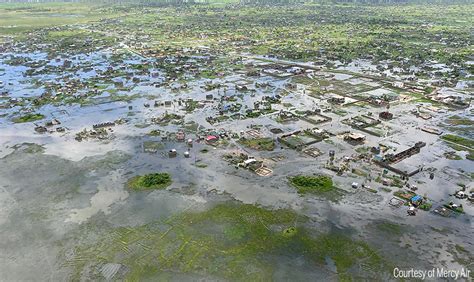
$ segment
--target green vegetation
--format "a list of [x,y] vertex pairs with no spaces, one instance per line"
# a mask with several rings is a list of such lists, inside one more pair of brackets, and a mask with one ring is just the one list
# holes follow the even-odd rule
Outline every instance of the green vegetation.
[[333,183],[331,178],[327,176],[322,175],[316,176],[311,176],[299,175],[290,178],[290,183],[297,189],[298,193],[302,194],[309,193],[314,193],[316,194],[321,193],[328,192],[334,189]]
[[23,152],[31,154],[44,153],[45,149],[44,146],[38,144],[32,143],[21,143],[23,144],[19,144],[12,146],[13,149],[18,150],[22,150]]
[[256,150],[269,151],[273,151],[275,147],[275,143],[273,139],[271,138],[258,138],[250,139],[242,138],[238,141],[243,145]]
[[425,202],[420,205],[419,208],[423,210],[428,211],[432,208],[432,203],[428,202],[425,201]]
[[470,126],[474,125],[474,121],[468,118],[464,118],[456,115],[453,115],[447,119],[447,123],[450,125],[459,126],[457,125],[466,126]]
[[405,200],[410,200],[413,196],[417,195],[414,192],[406,190],[398,190],[394,192],[393,195]]
[[444,157],[451,160],[462,160],[462,157],[457,154],[454,152],[446,152],[442,155],[446,156]]
[[[68,24],[75,24],[96,21],[102,18],[115,17],[120,14],[115,13],[108,13],[98,10],[99,6],[95,5],[80,3],[70,3],[66,4],[57,2],[59,3],[43,3],[39,4],[23,3],[0,3],[0,35],[12,35],[22,37],[26,36],[26,33],[36,29]],[[52,36],[59,36],[63,35],[61,32],[53,32]],[[69,35],[65,32],[64,35]]]
[[457,244],[455,246],[456,251],[460,253],[469,253],[465,248]]
[[[448,134],[441,136],[441,139],[445,140],[451,148],[452,148],[457,151],[467,151],[466,159],[473,161],[474,161],[474,140],[469,139],[454,135]],[[458,159],[460,158],[456,158],[454,159]]]
[[288,237],[292,237],[297,234],[297,228],[295,227],[288,227],[290,228],[286,228],[283,232],[283,236]]
[[385,192],[389,192],[393,191],[389,188],[385,187],[381,186],[383,187],[380,187],[380,191],[381,190]]
[[74,266],[74,279],[78,279],[86,267],[95,272],[100,271],[100,267],[93,267],[111,261],[125,265],[129,269],[124,280],[139,280],[152,277],[162,271],[172,271],[203,275],[209,275],[223,279],[254,281],[267,281],[272,279],[278,257],[282,254],[286,256],[302,256],[311,263],[324,266],[328,257],[334,261],[340,279],[348,278],[350,269],[357,266],[365,277],[368,273],[377,277],[382,273],[389,273],[390,269],[384,259],[373,249],[363,242],[354,240],[344,235],[333,233],[316,233],[304,227],[305,218],[290,210],[269,210],[253,206],[231,202],[218,205],[206,211],[197,213],[185,212],[163,221],[154,222],[143,226],[116,228],[92,245],[77,246],[74,258],[67,260],[64,264]]
[[355,151],[361,154],[363,154],[369,152],[370,148],[366,146],[360,146],[356,148]]
[[468,154],[466,155],[466,159],[473,161],[474,161],[474,150],[470,150]]
[[158,152],[156,151],[161,150],[165,147],[163,143],[154,141],[147,141],[143,142],[143,148],[145,152]]
[[163,189],[171,185],[172,181],[170,174],[166,173],[153,173],[141,176],[136,176],[130,179],[127,183],[127,188],[138,191],[146,190],[159,189]]
[[471,274],[474,270],[474,267],[472,263],[474,260],[474,255],[469,252],[466,248],[460,245],[456,244],[455,243],[454,247],[450,246],[450,250],[449,252],[453,255],[454,261],[455,261],[461,265],[466,266],[471,272]]
[[384,221],[376,224],[376,228],[379,230],[389,234],[397,235],[401,235],[403,233],[403,229],[401,225],[394,223],[386,221]]
[[[200,100],[206,90],[206,110],[193,120],[201,121],[208,109],[224,106],[221,115],[209,118],[210,122],[230,121],[214,128],[221,128],[245,118],[252,118],[271,113],[267,103],[283,101],[298,114],[303,114],[299,99],[308,93],[326,100],[328,93],[364,99],[362,93],[379,87],[390,88],[391,77],[378,78],[358,84],[358,76],[350,83],[332,77],[335,60],[345,64],[358,59],[366,59],[380,68],[377,72],[395,70],[404,77],[414,65],[420,68],[416,75],[448,86],[473,69],[465,63],[472,58],[473,4],[431,5],[362,5],[358,3],[330,4],[309,1],[295,5],[245,5],[246,1],[224,0],[217,4],[213,1],[177,6],[146,2],[136,5],[124,2],[119,5],[92,5],[88,3],[0,4],[0,42],[5,54],[3,64],[26,67],[23,79],[34,87],[44,89],[44,95],[18,99],[2,98],[2,107],[36,109],[46,105],[69,105],[74,103],[85,106],[114,102],[129,102],[140,97],[144,99],[128,104],[128,115],[138,115],[129,121],[148,120],[143,124],[134,124],[140,128],[150,126],[149,136],[160,136],[160,130],[151,130],[151,124],[183,124],[190,116],[180,116],[175,101],[181,103],[182,93]],[[329,258],[334,262],[338,276],[330,279],[347,280],[358,274],[354,280],[378,280],[382,273],[392,274],[383,259],[367,244],[340,233],[324,233],[310,229],[305,217],[290,210],[272,210],[232,203],[221,204],[197,213],[183,212],[163,220],[141,218],[146,224],[136,222],[129,228],[125,219],[120,227],[110,223],[86,233],[93,240],[76,240],[79,245],[62,260],[74,270],[72,280],[101,280],[100,268],[110,262],[123,264],[127,270],[118,273],[114,280],[155,280],[157,273],[188,273],[190,278],[210,275],[211,279],[239,281],[269,281],[275,278],[275,271],[282,259],[301,258],[312,265],[324,267]],[[269,76],[259,80],[259,87],[253,77],[261,74],[260,68],[280,68],[270,64],[256,66],[249,58],[255,53],[295,61],[312,61],[324,71],[304,74],[262,84]],[[287,180],[300,195],[316,195],[334,199],[341,196],[331,177],[320,175],[297,175]],[[169,173],[152,173],[133,177],[127,183],[127,188],[137,191],[164,189],[173,183]],[[468,152],[467,159],[474,159],[474,141],[456,135],[446,135],[441,138],[451,146]],[[237,141],[244,146],[257,150],[273,151],[276,145],[272,138],[241,139]],[[344,116],[353,112],[349,107],[373,108],[368,101],[342,107],[331,105],[334,114]],[[391,222],[384,222],[376,226],[381,233],[399,234],[405,229]],[[143,142],[143,149],[151,152],[163,149],[163,143],[126,138],[130,142]],[[424,93],[413,95],[416,101],[438,104],[427,95],[436,87],[424,87]],[[43,119],[43,115],[34,113],[14,118],[13,122],[28,122]],[[448,120],[448,124],[468,127],[473,124],[466,119],[454,116]],[[308,136],[289,137],[287,141],[300,150]],[[116,106],[96,107],[107,111],[126,112],[127,103],[116,103]],[[198,101],[186,101],[184,110],[191,113],[201,106]],[[430,70],[432,62],[446,64],[446,72]],[[197,133],[200,126],[194,122],[185,124],[183,129]],[[402,187],[404,183],[398,176],[388,176],[393,186]],[[367,177],[369,168],[350,170],[358,176]],[[44,54],[46,59],[29,59],[20,54]],[[211,82],[201,91],[194,91],[203,78]],[[333,137],[324,148],[337,148],[338,137]],[[149,117],[155,113],[161,113],[164,106],[171,110],[160,117]],[[252,110],[250,104],[261,98],[264,103]],[[409,199],[412,193],[396,191],[401,198]],[[207,163],[194,161],[195,168],[205,168]],[[359,147],[355,151],[366,154],[370,147]],[[94,217],[89,223],[98,224],[104,217]],[[240,81],[237,76],[245,73],[252,76]],[[135,102],[145,103],[146,115],[139,114],[144,109]],[[432,204],[426,203],[419,207],[428,211]],[[373,132],[382,135],[381,127],[373,127]],[[459,155],[450,153],[449,158],[460,159]],[[91,79],[88,70],[97,70]],[[464,254],[464,250],[456,246],[456,252]],[[282,76],[291,75],[282,68]],[[408,88],[418,83],[405,83]],[[220,143],[229,144],[226,137]],[[338,75],[351,72],[340,70]],[[291,81],[306,85],[292,85]],[[137,59],[142,54],[148,59]],[[366,189],[376,194],[376,189]],[[21,55],[9,55],[10,51]],[[137,92],[149,95],[131,94]]]
[[381,183],[383,182],[383,179],[391,180],[389,182],[389,185],[395,187],[402,188],[404,184],[404,181],[397,175],[379,175],[375,180],[376,182]]
[[394,176],[390,178],[392,179],[391,186],[392,186],[400,188],[402,188],[404,184],[403,180],[399,177],[400,176],[395,175]]
[[455,208],[452,208],[450,205],[446,204],[444,205],[442,205],[446,208],[458,213],[464,213],[464,210],[462,206],[459,206]]
[[186,101],[185,106],[185,110],[188,112],[193,112],[197,107],[199,103],[198,101],[192,100],[190,101]]
[[[145,9],[141,6],[124,4],[120,6],[74,3],[12,4],[0,4],[0,34],[25,36],[27,31],[53,26],[97,22],[101,19],[121,18],[122,34],[131,34],[137,26],[142,26],[141,31],[156,42],[156,48],[172,50],[178,46],[193,47],[202,44],[226,53],[243,49],[255,54],[273,54],[277,56],[295,60],[305,60],[320,59],[322,54],[329,59],[348,62],[357,58],[372,57],[377,61],[384,60],[392,60],[395,66],[403,66],[402,62],[408,58],[410,62],[406,65],[415,65],[420,62],[435,60],[441,63],[462,63],[470,54],[472,42],[470,30],[474,5],[465,3],[449,5],[436,4],[384,5],[364,5],[360,3],[351,3],[328,5],[324,3],[316,3],[308,2],[303,5],[269,5],[264,8],[258,5],[225,5],[236,1],[210,1],[209,4],[186,5],[186,8],[169,6],[149,6]],[[101,21],[93,30],[99,34],[114,31],[115,21]],[[61,31],[55,30],[46,35],[52,38],[64,36],[68,37],[84,31]],[[221,67],[199,71],[201,76],[212,79],[219,75]],[[222,39],[230,41],[238,44],[222,44]],[[430,92],[431,88],[427,87],[425,91]],[[417,76],[427,75],[421,73]]]
[[152,130],[146,135],[153,136],[161,136],[161,131],[156,129]]
[[31,113],[13,119],[13,122],[18,123],[32,122],[35,121],[40,120],[45,118],[46,117],[42,114],[36,113]]
[[447,135],[444,135],[440,138],[446,141],[455,143],[469,148],[474,149],[474,140],[472,140],[458,136],[449,134],[445,134]]

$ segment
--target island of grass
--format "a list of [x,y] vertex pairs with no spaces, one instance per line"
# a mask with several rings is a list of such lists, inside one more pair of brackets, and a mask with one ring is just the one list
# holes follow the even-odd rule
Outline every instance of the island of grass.
[[163,189],[171,185],[172,181],[170,174],[166,173],[153,173],[140,176],[136,176],[130,179],[127,183],[127,188],[138,191],[148,190]]
[[45,118],[45,116],[41,114],[37,113],[31,113],[24,115],[13,119],[13,122],[18,123],[23,123],[35,121],[40,120]]
[[265,151],[273,151],[275,147],[275,143],[273,139],[271,138],[266,137],[264,138],[255,138],[251,139],[243,138],[239,139],[239,143],[240,143],[245,146],[256,150]]
[[318,194],[332,191],[334,188],[332,179],[328,176],[320,175],[309,176],[303,175],[299,175],[289,178],[290,183],[295,187],[300,194],[313,193]]

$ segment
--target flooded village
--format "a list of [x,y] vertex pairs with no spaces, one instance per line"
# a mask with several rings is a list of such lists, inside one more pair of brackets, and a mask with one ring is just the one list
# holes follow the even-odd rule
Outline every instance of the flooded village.
[[[259,280],[396,280],[392,269],[443,269],[473,272],[474,253],[474,137],[472,32],[472,4],[431,7],[424,5],[365,7],[310,4],[260,7],[240,2],[233,4],[213,3],[178,6],[85,6],[81,4],[0,4],[0,71],[0,272],[6,281],[109,280]],[[425,31],[427,43],[417,47],[418,56],[407,41],[417,38]],[[29,28],[27,20],[54,17],[54,21]],[[425,11],[418,19],[411,18],[419,8]],[[433,9],[446,11],[444,15],[433,16]],[[364,38],[379,36],[368,44]],[[393,28],[390,34],[377,30]],[[387,15],[396,16],[388,23]],[[278,10],[280,18],[271,17]]]

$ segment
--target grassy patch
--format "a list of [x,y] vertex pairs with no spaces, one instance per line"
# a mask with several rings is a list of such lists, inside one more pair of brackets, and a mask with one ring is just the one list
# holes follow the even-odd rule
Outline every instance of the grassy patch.
[[423,210],[428,211],[432,208],[432,203],[428,202],[425,202],[418,207]]
[[453,256],[454,260],[455,261],[461,265],[466,266],[471,272],[471,274],[474,270],[474,267],[472,263],[473,260],[474,262],[474,255],[473,255],[461,245],[456,244],[453,249],[452,245],[450,248],[450,252]]
[[446,205],[442,205],[446,208],[458,213],[464,213],[463,207],[461,206],[454,208],[450,207],[448,204],[444,204]]
[[317,194],[331,191],[334,188],[332,179],[330,177],[321,175],[319,176],[313,176],[297,175],[289,179],[290,183],[297,189],[298,193],[302,194],[309,193],[313,193]]
[[453,160],[462,160],[462,157],[458,155],[454,152],[446,152],[443,154],[446,159]]
[[29,113],[31,114],[22,115],[24,116],[17,117],[13,119],[13,122],[18,123],[22,123],[31,122],[43,119],[45,118],[45,116],[41,114],[35,113]]
[[259,138],[249,139],[241,138],[238,142],[245,146],[256,150],[268,151],[272,151],[275,147],[275,143],[273,139],[271,138]]
[[468,118],[465,118],[455,115],[453,116],[452,116],[447,119],[447,123],[450,125],[455,125],[453,126],[460,125],[467,126],[474,125],[474,121]]
[[474,149],[474,140],[469,139],[454,135],[448,134],[441,136],[441,139],[458,144],[464,146]]
[[138,191],[146,190],[159,189],[163,189],[171,185],[172,181],[170,174],[166,173],[153,173],[141,176],[136,176],[130,179],[127,183],[127,188]]
[[146,135],[151,136],[161,136],[161,131],[156,129],[152,130]]
[[77,246],[75,256],[71,261],[74,268],[74,278],[81,278],[85,267],[98,273],[101,267],[93,267],[111,261],[125,265],[129,270],[125,275],[124,280],[139,280],[152,277],[161,271],[187,272],[213,276],[223,279],[246,281],[270,281],[277,269],[275,265],[280,255],[301,257],[313,264],[324,266],[328,257],[334,261],[340,279],[350,277],[349,270],[360,265],[362,273],[368,272],[376,276],[391,271],[387,263],[379,254],[364,242],[355,240],[342,234],[328,233],[317,233],[302,226],[307,219],[291,210],[269,210],[250,205],[227,202],[216,206],[206,211],[196,213],[185,212],[168,219],[140,226],[115,228],[93,245]]
[[[468,160],[474,161],[474,140],[469,139],[454,135],[448,134],[441,136],[441,139],[447,141],[447,145],[457,151],[467,151],[466,158]],[[462,159],[459,155],[454,155],[454,159],[457,160]]]
[[466,155],[466,159],[472,161],[474,161],[474,150],[472,150]]

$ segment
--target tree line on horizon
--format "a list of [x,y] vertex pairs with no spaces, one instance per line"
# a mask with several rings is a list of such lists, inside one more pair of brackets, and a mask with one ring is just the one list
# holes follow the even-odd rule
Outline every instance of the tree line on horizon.
[[425,3],[440,4],[467,4],[472,3],[471,0],[229,0],[152,0],[0,0],[0,3],[49,3],[54,2],[77,3],[82,3],[80,2],[88,3],[92,2],[97,3],[124,4],[162,5],[177,6],[186,5],[205,4],[220,3],[233,4],[250,5],[276,5],[299,4],[305,3],[344,4],[368,4],[372,5],[409,4]]

